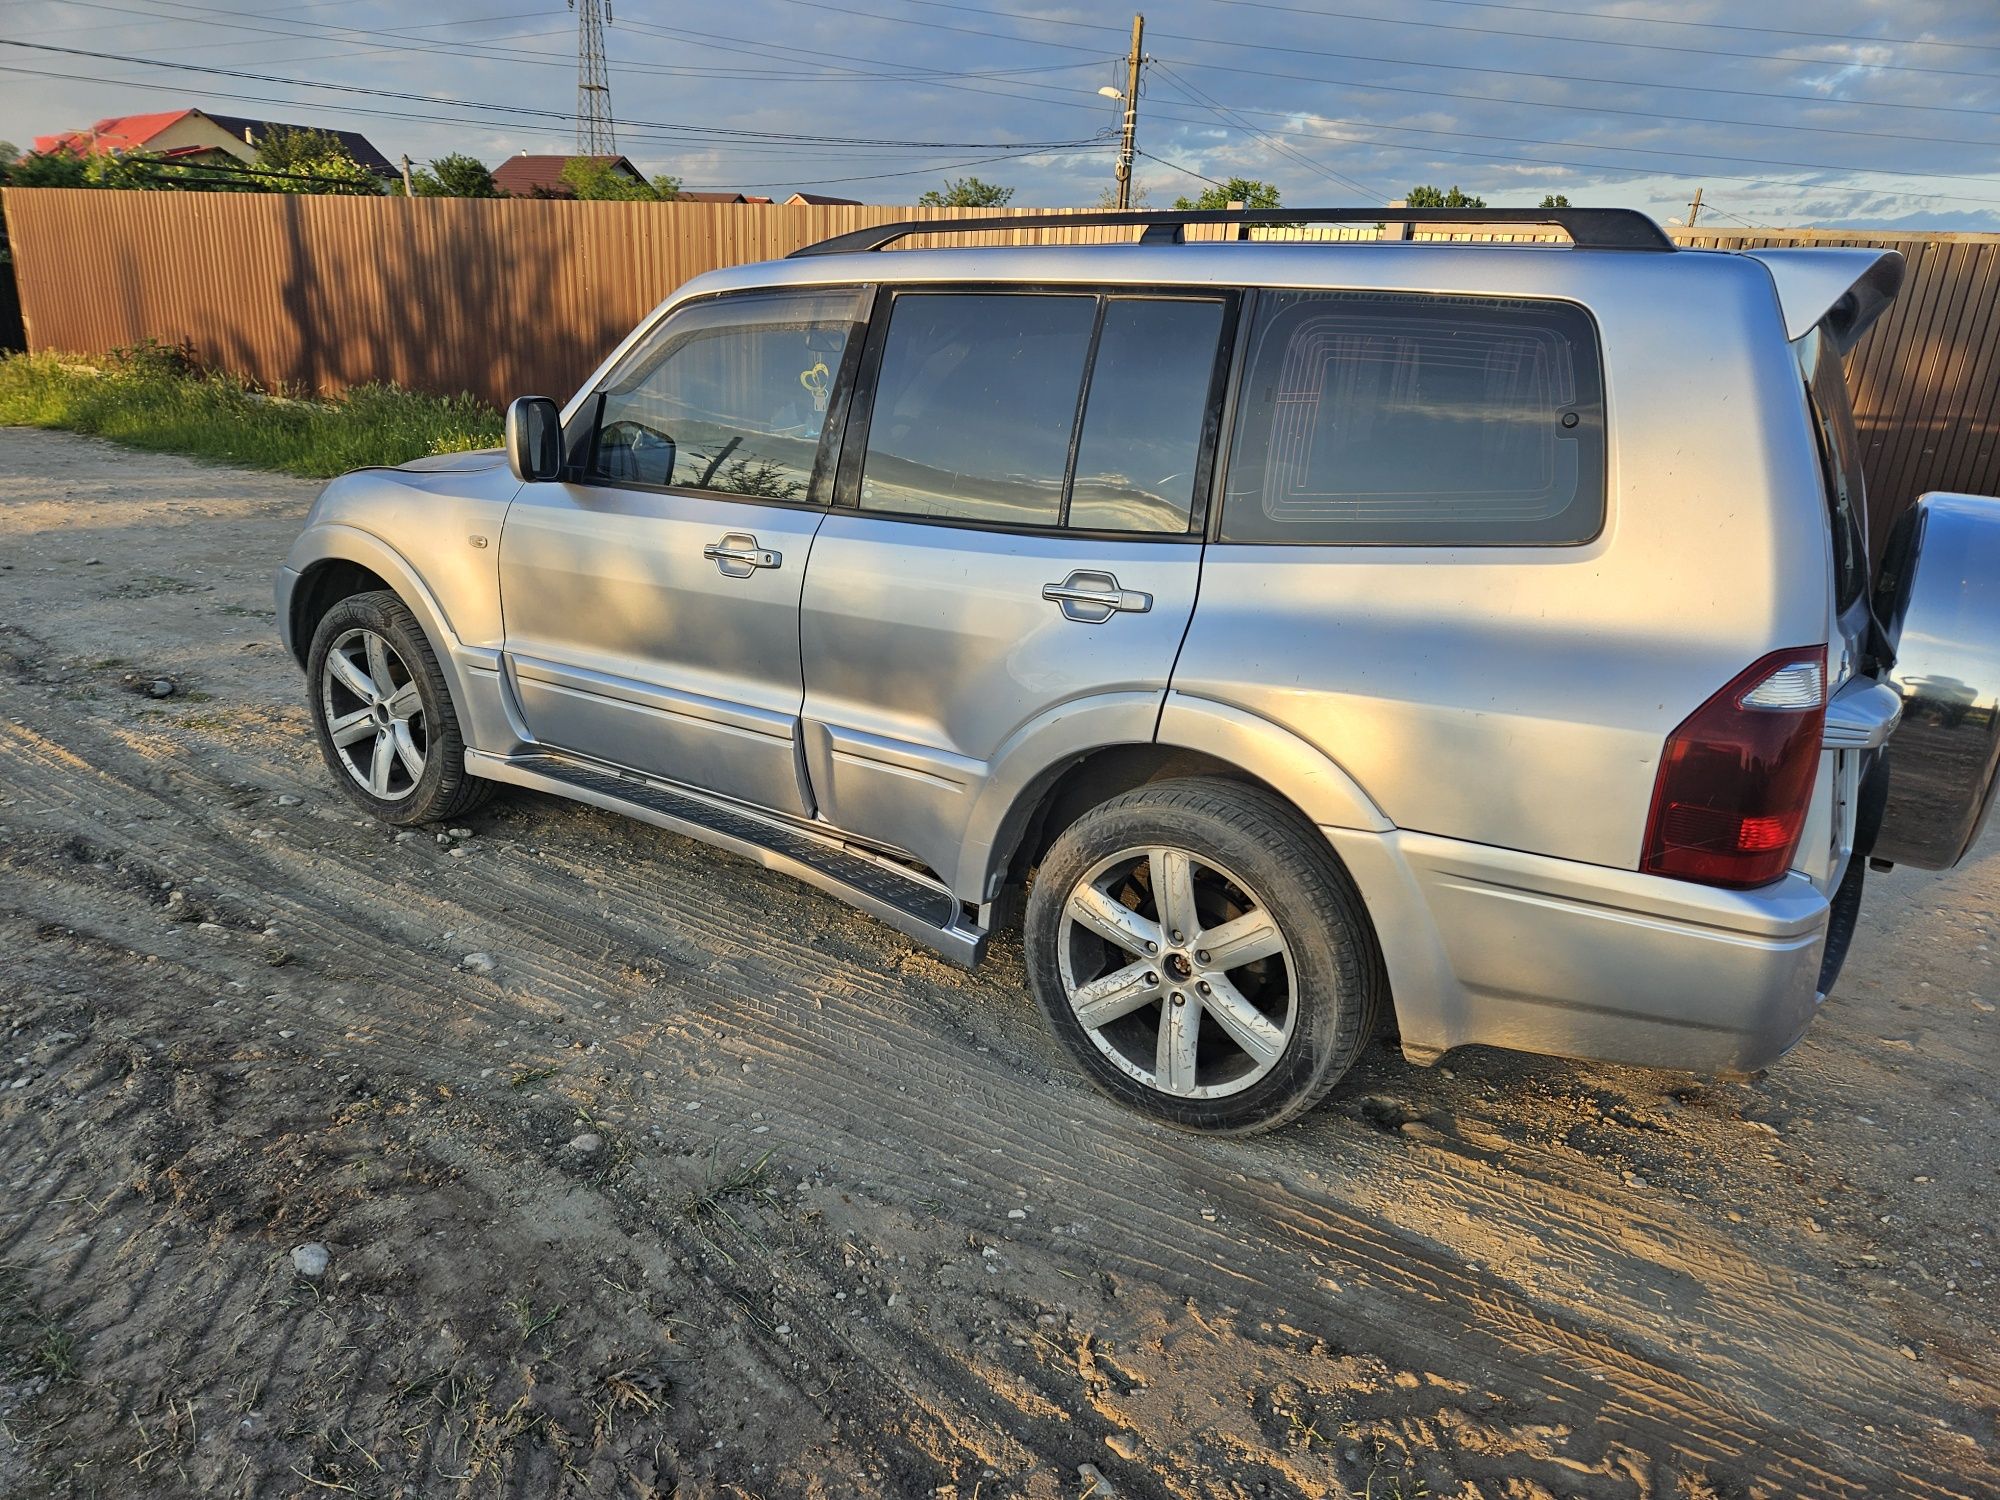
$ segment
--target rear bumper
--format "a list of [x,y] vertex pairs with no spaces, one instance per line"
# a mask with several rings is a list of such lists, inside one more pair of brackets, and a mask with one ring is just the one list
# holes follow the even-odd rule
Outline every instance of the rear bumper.
[[1383,947],[1406,1054],[1425,1062],[1454,1046],[1479,1043],[1539,1053],[1709,1073],[1753,1071],[1777,1059],[1799,1039],[1816,1013],[1829,903],[1800,875],[1749,892],[1730,891],[1403,831],[1382,834],[1330,828],[1326,832],[1361,886]]

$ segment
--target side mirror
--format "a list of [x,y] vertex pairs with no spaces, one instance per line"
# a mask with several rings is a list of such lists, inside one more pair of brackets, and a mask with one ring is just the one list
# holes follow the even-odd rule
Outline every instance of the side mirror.
[[553,480],[560,476],[563,468],[562,435],[559,407],[547,397],[529,396],[515,399],[507,409],[505,420],[505,443],[510,468],[516,479],[525,482]]

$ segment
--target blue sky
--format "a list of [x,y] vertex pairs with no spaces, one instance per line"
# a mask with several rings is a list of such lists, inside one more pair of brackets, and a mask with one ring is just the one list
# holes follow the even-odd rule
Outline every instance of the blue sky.
[[[1697,184],[1715,224],[1826,224],[2000,231],[2000,6],[1985,0],[1416,0],[1173,0],[1148,6],[1138,186],[1154,207],[1236,173],[1277,182],[1292,204],[1382,203],[1417,183],[1458,184],[1495,203],[1534,205],[1546,191],[1680,219]],[[1119,103],[1096,92],[1121,83],[1132,11],[1101,4],[1038,5],[1016,0],[733,0],[729,4],[616,0],[607,39],[620,148],[650,172],[673,172],[691,187],[823,192],[894,203],[965,172],[1016,187],[1018,205],[1086,205],[1110,183]],[[362,129],[389,157],[571,150],[575,133],[575,17],[557,0],[308,0],[0,0],[0,38],[74,52],[0,46],[0,139],[19,141],[101,117],[181,106]]]

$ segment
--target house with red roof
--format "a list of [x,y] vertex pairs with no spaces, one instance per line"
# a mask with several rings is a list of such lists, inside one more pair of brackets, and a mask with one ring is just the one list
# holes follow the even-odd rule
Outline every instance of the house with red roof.
[[255,163],[259,142],[274,129],[321,130],[337,139],[358,164],[385,178],[396,176],[395,168],[369,140],[358,132],[213,114],[198,109],[188,108],[156,113],[108,117],[87,128],[37,137],[33,148],[38,152],[67,151],[81,155],[138,152],[191,163]]

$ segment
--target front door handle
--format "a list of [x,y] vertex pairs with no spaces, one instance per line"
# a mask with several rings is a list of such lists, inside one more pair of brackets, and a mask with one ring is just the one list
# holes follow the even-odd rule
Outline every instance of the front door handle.
[[1043,600],[1058,603],[1066,619],[1083,623],[1101,623],[1122,612],[1143,613],[1151,610],[1153,599],[1148,593],[1123,589],[1114,576],[1107,572],[1092,570],[1075,570],[1059,583],[1045,584],[1040,593]]
[[742,578],[751,576],[757,569],[775,569],[781,566],[782,558],[778,552],[761,548],[755,536],[747,533],[731,533],[703,547],[703,558],[716,562],[720,571],[726,576]]

